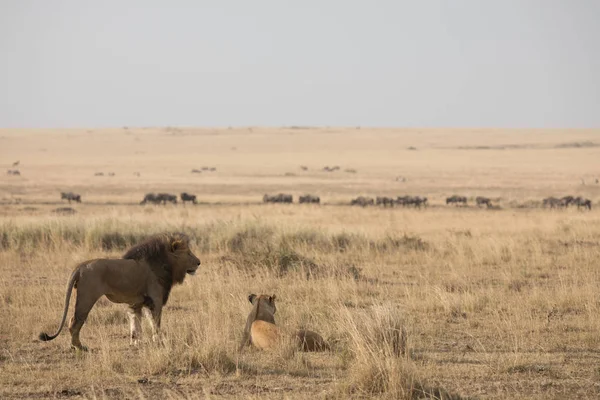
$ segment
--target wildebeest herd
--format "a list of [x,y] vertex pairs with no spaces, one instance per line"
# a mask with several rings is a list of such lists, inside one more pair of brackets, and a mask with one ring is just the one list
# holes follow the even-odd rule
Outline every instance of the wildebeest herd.
[[[165,205],[168,203],[177,204],[177,196],[173,194],[165,193],[148,193],[140,203],[142,205],[149,203],[152,204],[161,204]],[[180,198],[183,204],[190,202],[197,205],[197,199],[196,195],[184,192],[180,194]]]
[[[293,203],[293,195],[282,193],[274,195],[265,194],[263,197],[263,203]],[[307,203],[320,204],[320,198],[321,197],[309,194],[299,196],[298,201],[300,204]]]
[[583,208],[581,207],[591,210],[592,206],[591,200],[582,197],[566,196],[561,198],[550,197],[543,199],[542,205],[546,208],[567,208],[570,206],[577,206],[578,209]]
[[289,194],[280,193],[276,195],[271,195],[265,194],[263,197],[263,202],[266,203],[293,203],[293,196]]
[[370,205],[375,205],[379,206],[388,207],[400,206],[407,207],[412,206],[418,208],[428,205],[428,201],[427,197],[404,195],[406,196],[399,196],[395,198],[391,197],[382,196],[378,196],[374,199],[370,197],[360,196],[356,198],[351,200],[350,204],[364,207]]
[[465,196],[454,195],[447,198],[446,199],[446,204],[448,205],[452,204],[457,205],[467,205],[467,197]]
[[319,196],[315,196],[310,194],[305,194],[307,195],[299,196],[299,203],[309,203],[320,204],[320,198]]
[[[355,205],[365,207],[374,205],[378,206],[389,207],[399,206],[420,208],[429,205],[427,197],[405,195],[396,197],[378,196],[374,198],[366,196],[360,196],[355,198],[350,201],[350,205]],[[569,206],[575,206],[591,210],[592,204],[591,200],[582,197],[566,196],[560,199],[550,197],[543,200],[542,207],[559,208],[565,208]],[[268,203],[293,203],[293,195],[280,193],[276,195],[271,195],[265,194],[263,197],[263,202]],[[468,206],[468,200],[467,196],[453,195],[446,198],[446,205]],[[497,209],[500,207],[492,205],[492,199],[482,196],[477,196],[474,200],[477,207],[485,207],[489,209]],[[313,203],[320,204],[320,197],[308,194],[299,197],[299,203]]]
[[[468,206],[468,200],[466,196],[454,195],[446,198],[446,205],[457,205]],[[493,208],[492,201],[488,197],[478,196],[475,198],[475,202],[478,207],[485,206],[488,208]]]
[[[393,207],[398,206],[419,208],[429,205],[427,197],[405,195],[396,197],[378,196],[374,198],[365,196],[360,196],[355,198],[350,201],[350,205],[355,205],[365,207],[373,205],[387,207]],[[567,208],[571,206],[591,210],[592,206],[592,200],[579,196],[565,196],[561,198],[549,197],[542,200],[542,208],[558,209]],[[178,204],[178,198],[176,195],[167,193],[147,193],[140,203],[142,205],[147,204],[166,205],[167,203]],[[294,203],[293,194],[279,193],[274,195],[264,194],[263,199],[263,203]],[[467,196],[453,195],[446,198],[446,205],[464,206],[468,206],[468,200]],[[311,194],[306,194],[298,197],[298,203],[303,204],[321,204],[321,200],[319,196]],[[484,206],[491,209],[498,208],[492,204],[492,199],[482,196],[478,196],[474,198],[476,206],[480,207]],[[61,199],[66,200],[70,203],[73,201],[81,203],[81,195],[73,192],[61,192]],[[183,192],[179,197],[184,205],[187,201],[193,204],[198,204],[197,195]]]

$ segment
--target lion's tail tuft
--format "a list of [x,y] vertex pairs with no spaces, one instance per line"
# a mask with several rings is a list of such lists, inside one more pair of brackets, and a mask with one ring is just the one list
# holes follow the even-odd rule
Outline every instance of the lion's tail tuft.
[[55,338],[57,336],[51,336],[44,332],[41,332],[38,337],[40,341],[49,341]]

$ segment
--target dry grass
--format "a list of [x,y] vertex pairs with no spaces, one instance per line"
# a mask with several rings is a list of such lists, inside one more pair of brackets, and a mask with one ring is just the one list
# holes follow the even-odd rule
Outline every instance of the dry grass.
[[[582,194],[597,202],[600,191],[592,184],[600,149],[592,146],[564,147],[564,143],[595,142],[594,132],[468,132],[453,136],[452,132],[287,130],[282,133],[256,129],[252,133],[223,130],[129,131],[80,133],[3,132],[3,156],[21,160],[23,179],[1,176],[0,255],[0,398],[203,398],[207,397],[280,398],[499,398],[593,398],[599,396],[600,298],[600,213],[571,210],[557,212],[535,208],[512,208],[547,194]],[[145,340],[137,347],[130,347],[124,306],[100,300],[82,331],[82,340],[92,351],[84,354],[70,351],[67,333],[47,344],[36,341],[38,332],[58,325],[67,277],[75,263],[93,257],[118,257],[125,248],[149,235],[166,229],[188,232],[203,263],[198,274],[174,289],[163,316],[164,336],[160,344],[151,343],[148,326],[144,325]],[[301,327],[318,331],[331,343],[333,351],[318,354],[237,350],[250,305],[248,293],[277,293],[277,324],[289,328]],[[425,210],[361,208],[335,205],[357,194],[423,194],[433,199],[433,206]],[[200,206],[155,207],[134,205],[145,191],[183,191],[184,187],[200,196]],[[320,194],[329,206],[257,205],[264,191],[287,191],[296,195],[305,191]],[[455,192],[472,196],[479,194],[501,197],[502,210],[442,207],[443,197]],[[59,206],[58,187],[84,192],[84,204],[71,205],[78,212],[71,216],[50,213]],[[135,142],[146,153],[129,157],[115,139]],[[206,165],[219,167],[214,176],[195,177],[188,171]],[[116,171],[115,180],[94,181],[95,170]],[[343,172],[320,173],[316,167],[340,164]],[[191,145],[204,159],[190,164]],[[141,183],[122,171],[142,170]],[[86,144],[89,138],[105,158],[93,154]],[[166,148],[163,141],[173,144],[163,156],[150,143]],[[411,175],[407,183],[396,183],[396,175]],[[36,157],[36,147],[47,148],[47,156]],[[400,156],[389,151],[388,140],[399,148]],[[281,177],[294,165],[297,177]],[[482,145],[504,149],[463,149]],[[323,148],[336,143],[339,154]],[[339,139],[345,133],[359,144]],[[579,185],[584,171],[590,184]],[[347,167],[355,168],[358,173],[344,174]],[[65,158],[76,148],[79,156]],[[413,144],[419,151],[404,151]],[[297,168],[309,164],[309,172]]]

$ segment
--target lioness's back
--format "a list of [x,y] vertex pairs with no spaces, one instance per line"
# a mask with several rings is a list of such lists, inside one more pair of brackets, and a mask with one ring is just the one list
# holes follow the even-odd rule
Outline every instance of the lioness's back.
[[250,331],[251,336],[253,345],[262,350],[267,349],[274,347],[279,343],[280,337],[280,333],[279,329],[275,324],[261,320],[257,320],[252,323]]

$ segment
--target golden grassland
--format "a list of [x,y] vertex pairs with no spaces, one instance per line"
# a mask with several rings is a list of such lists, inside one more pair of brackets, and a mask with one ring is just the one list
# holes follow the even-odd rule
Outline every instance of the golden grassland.
[[[600,394],[600,318],[600,215],[595,207],[600,199],[598,131],[429,130],[312,128],[294,128],[54,130],[0,131],[0,162],[8,169],[19,159],[20,177],[0,174],[0,398],[350,398],[597,398]],[[49,343],[38,342],[37,333],[58,326],[68,274],[79,261],[100,257],[119,257],[127,247],[154,233],[175,230],[188,233],[202,265],[197,274],[175,288],[164,311],[162,343],[152,343],[149,326],[144,324],[145,340],[137,347],[130,346],[125,306],[99,300],[82,331],[82,341],[91,349],[87,354],[69,350],[68,332]],[[241,351],[237,350],[250,305],[246,297],[251,293],[277,293],[277,324],[288,329],[302,327],[320,332],[332,345],[332,352],[312,353]],[[353,207],[344,204],[357,195],[426,195],[432,204],[425,209]],[[150,191],[185,191],[198,194],[200,205],[138,206],[143,194]],[[594,201],[593,211],[547,210],[538,207],[542,196],[582,195]],[[324,205],[260,205],[265,192],[313,193],[321,196]],[[490,196],[501,208],[492,210],[444,205],[444,197],[454,194]],[[61,205],[59,191],[81,192],[84,203],[70,205],[78,212],[70,217],[51,212]],[[407,356],[398,355],[395,332],[407,329]],[[215,166],[217,171],[190,174],[192,168]],[[342,170],[332,173],[320,171],[324,165],[340,165]],[[97,171],[114,172],[115,176],[94,177]]]

